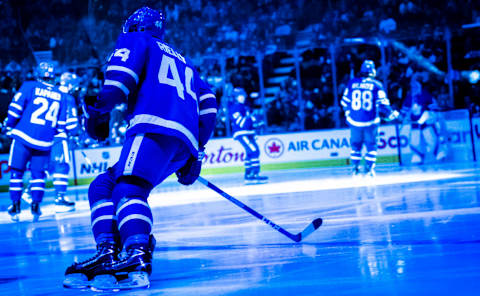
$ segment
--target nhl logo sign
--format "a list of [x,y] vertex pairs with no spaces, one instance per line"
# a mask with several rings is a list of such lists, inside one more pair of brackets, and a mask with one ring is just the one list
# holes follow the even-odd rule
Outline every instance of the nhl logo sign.
[[278,158],[283,154],[284,150],[284,145],[282,141],[280,139],[276,138],[271,138],[266,141],[264,146],[264,150],[267,156],[271,158]]

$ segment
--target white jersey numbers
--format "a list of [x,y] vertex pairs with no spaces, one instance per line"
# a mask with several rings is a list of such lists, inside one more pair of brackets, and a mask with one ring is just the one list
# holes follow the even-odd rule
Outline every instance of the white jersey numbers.
[[351,108],[356,111],[362,109],[366,111],[368,111],[372,110],[373,104],[373,96],[371,91],[369,90],[359,90],[357,89],[352,92],[352,97]]
[[34,104],[39,106],[33,113],[32,111],[30,122],[34,124],[41,125],[45,125],[46,121],[50,121],[52,127],[55,127],[57,123],[57,116],[60,109],[60,105],[58,101],[52,101],[50,106],[49,102],[46,98],[40,97],[36,97],[33,101]]
[[122,48],[120,49],[116,49],[113,55],[115,57],[121,57],[121,61],[124,62],[126,62],[128,59],[130,54],[130,50],[126,48]]
[[[178,96],[183,100],[185,100],[185,96],[184,91],[192,97],[196,102],[197,98],[195,94],[192,89],[193,71],[190,67],[185,67],[185,83],[182,83],[175,61],[175,59],[164,54],[162,57],[161,63],[158,75],[158,79],[161,84],[165,84],[176,88]],[[170,72],[172,78],[168,77]]]

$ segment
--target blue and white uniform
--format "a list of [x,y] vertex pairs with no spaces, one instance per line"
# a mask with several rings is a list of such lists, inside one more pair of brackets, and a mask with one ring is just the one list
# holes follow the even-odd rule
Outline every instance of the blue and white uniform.
[[[216,120],[217,104],[215,95],[202,79],[190,61],[177,51],[148,32],[129,32],[121,35],[107,65],[104,84],[94,108],[100,113],[110,112],[116,104],[126,103],[129,125],[120,158],[113,171],[117,183],[114,187],[111,200],[104,199],[104,195],[89,194],[92,211],[92,229],[97,242],[107,239],[111,239],[115,232],[110,230],[117,227],[123,243],[127,246],[136,242],[147,242],[153,225],[152,215],[147,200],[150,190],[170,175],[183,167],[191,156],[197,157],[199,151],[208,141],[213,131]],[[115,219],[104,219],[103,216],[116,217]],[[99,180],[108,175],[99,175]]]
[[365,156],[367,170],[373,167],[376,161],[377,149],[377,136],[378,126],[381,120],[380,115],[381,113],[390,115],[393,112],[388,99],[381,83],[377,80],[370,77],[357,77],[350,80],[344,92],[341,100],[341,104],[345,112],[346,119],[351,128],[351,161],[357,168],[362,158],[361,150],[364,143],[366,146],[367,152]]
[[11,128],[11,135],[13,139],[10,152],[9,163],[12,169],[12,174],[10,182],[10,194],[13,202],[20,200],[21,194],[23,187],[23,174],[29,161],[32,174],[32,201],[37,202],[41,202],[43,196],[45,185],[45,171],[47,167],[51,148],[53,144],[55,134],[64,132],[66,123],[66,117],[65,94],[61,92],[58,88],[45,82],[35,81],[27,81],[22,85],[20,89],[15,95],[9,107],[8,116],[6,123],[7,127]]
[[178,138],[187,145],[192,155],[197,155],[199,147],[206,144],[213,130],[217,108],[215,96],[208,86],[201,79],[198,73],[189,60],[184,57],[173,48],[147,33],[139,32],[134,32],[120,35],[115,49],[106,68],[106,77],[97,106],[100,112],[108,112],[117,104],[127,101],[128,106],[127,110],[130,123],[126,136],[130,137],[140,134],[150,133],[168,135]]
[[260,163],[259,158],[260,154],[260,150],[255,138],[256,134],[254,127],[254,122],[253,117],[246,105],[242,103],[237,102],[229,107],[230,118],[233,136],[234,139],[240,142],[246,152],[246,156],[244,161],[245,173],[245,177],[246,179],[260,172]]
[[58,88],[65,93],[66,115],[66,121],[65,132],[58,133],[54,137],[54,142],[51,151],[49,170],[53,178],[53,184],[58,195],[64,195],[66,192],[68,184],[68,176],[70,169],[70,152],[67,139],[68,135],[76,132],[79,127],[79,123],[75,98],[68,93],[68,88],[61,86]]

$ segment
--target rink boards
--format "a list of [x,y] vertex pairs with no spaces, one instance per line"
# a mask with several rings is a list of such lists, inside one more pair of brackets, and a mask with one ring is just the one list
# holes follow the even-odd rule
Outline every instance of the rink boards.
[[[316,167],[341,166],[349,165],[350,145],[350,129],[343,129],[323,130],[306,132],[263,135],[256,137],[260,151],[260,160],[263,170],[271,170]],[[444,120],[441,126],[437,124],[438,130],[442,136],[434,140],[448,151],[446,160],[458,162],[474,160],[474,152],[478,157],[480,149],[480,118],[475,118],[471,121],[462,116],[453,117],[449,120]],[[114,164],[120,155],[121,146],[87,149],[81,149],[73,151],[71,156],[70,185],[89,183],[94,177]],[[237,172],[243,171],[243,163],[245,156],[244,148],[236,141],[231,138],[222,138],[210,140],[206,147],[206,158],[204,159],[203,174],[217,174]],[[400,159],[407,165],[410,154],[410,136],[411,127],[408,123],[404,125],[383,125],[379,127],[377,163],[395,163]],[[8,161],[8,154],[0,155],[0,189],[4,191],[8,189],[9,176]]]

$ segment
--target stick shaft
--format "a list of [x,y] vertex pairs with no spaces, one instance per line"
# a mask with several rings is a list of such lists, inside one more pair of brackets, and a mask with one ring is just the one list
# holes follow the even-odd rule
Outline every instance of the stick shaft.
[[297,242],[301,240],[301,235],[295,235],[287,231],[278,225],[262,215],[257,212],[232,196],[228,194],[210,182],[203,178],[204,177],[199,176],[198,181],[216,192],[236,205],[254,216],[265,223],[289,238],[294,241]]

